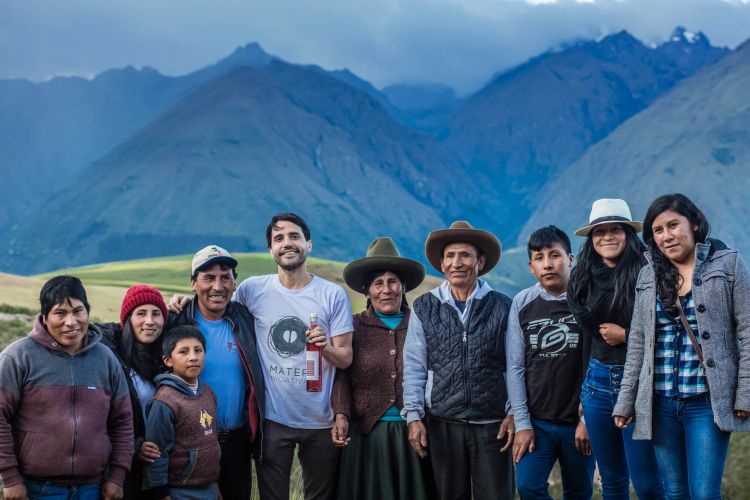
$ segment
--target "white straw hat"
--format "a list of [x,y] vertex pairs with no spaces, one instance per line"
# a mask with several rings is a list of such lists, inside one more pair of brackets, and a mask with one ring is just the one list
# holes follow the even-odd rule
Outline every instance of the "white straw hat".
[[642,222],[638,221],[633,221],[629,207],[625,201],[621,199],[600,199],[593,202],[589,220],[589,224],[586,226],[577,230],[575,234],[579,236],[587,236],[592,229],[598,225],[612,223],[619,223],[631,226],[639,233],[642,229]]

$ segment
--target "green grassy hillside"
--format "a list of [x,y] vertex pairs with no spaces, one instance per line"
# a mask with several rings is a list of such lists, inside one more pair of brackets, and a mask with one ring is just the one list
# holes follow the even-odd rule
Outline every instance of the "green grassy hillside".
[[[65,269],[30,277],[0,273],[0,304],[37,309],[39,290],[46,279],[59,274],[71,274],[81,278],[88,292],[93,316],[104,321],[115,320],[119,315],[120,304],[126,289],[133,284],[145,283],[159,288],[167,299],[176,293],[190,293],[190,271],[191,255],[178,256],[115,262]],[[495,288],[512,297],[514,293],[530,285],[534,279],[528,270],[525,248],[506,249],[498,266],[485,277]],[[342,285],[348,291],[355,313],[365,308],[365,301],[362,295],[351,290],[344,284],[342,276],[345,263],[315,258],[308,258],[308,267],[314,274]],[[276,272],[276,265],[268,253],[239,253],[234,255],[238,260],[238,283],[250,276]],[[440,279],[434,276],[428,276],[423,284],[407,296],[411,300],[439,284]],[[436,270],[428,268],[428,273],[437,274]]]
[[[102,321],[113,321],[119,317],[120,304],[127,288],[133,284],[144,283],[160,288],[166,299],[177,293],[190,294],[190,273],[191,255],[178,256],[108,263],[66,269],[31,277],[0,274],[0,303],[38,310],[38,292],[45,280],[58,274],[70,274],[81,278],[87,290],[92,308],[92,316]],[[354,312],[364,310],[365,300],[362,294],[352,291],[345,285],[342,275],[345,264],[324,259],[308,258],[308,268],[312,273],[341,285],[346,289],[351,299]],[[237,253],[238,267],[238,283],[250,276],[276,273],[276,264],[268,253]],[[424,283],[408,295],[410,300],[439,284],[439,279],[429,275]]]

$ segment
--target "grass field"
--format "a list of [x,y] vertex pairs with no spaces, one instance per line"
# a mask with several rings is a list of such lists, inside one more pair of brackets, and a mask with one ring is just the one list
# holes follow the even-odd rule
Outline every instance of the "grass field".
[[[0,273],[0,303],[38,310],[38,293],[45,280],[57,274],[70,274],[80,277],[86,288],[92,309],[91,316],[100,321],[113,321],[119,318],[120,304],[128,287],[134,284],[145,283],[159,288],[167,300],[175,293],[190,294],[190,271],[191,255],[178,256],[108,263],[61,270],[32,277],[25,277]],[[313,274],[337,283],[344,287],[351,299],[354,313],[363,310],[365,306],[364,296],[351,290],[345,285],[342,275],[345,264],[322,259],[309,258],[307,267]],[[238,261],[238,283],[249,276],[276,273],[276,264],[268,254],[254,253],[234,254]],[[440,280],[433,276],[428,276],[422,285],[407,295],[410,300],[439,284]]]

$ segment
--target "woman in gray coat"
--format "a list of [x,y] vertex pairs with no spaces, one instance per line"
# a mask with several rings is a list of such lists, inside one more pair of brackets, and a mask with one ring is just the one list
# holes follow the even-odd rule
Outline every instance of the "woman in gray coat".
[[668,498],[721,499],[721,481],[731,431],[750,431],[750,281],[748,269],[737,251],[729,249],[720,241],[707,238],[710,227],[703,213],[683,194],[660,196],[650,205],[644,221],[643,236],[649,248],[647,265],[642,269],[636,287],[636,296],[621,391],[613,413],[616,425],[624,429],[634,421],[634,439],[652,439],[657,460]]

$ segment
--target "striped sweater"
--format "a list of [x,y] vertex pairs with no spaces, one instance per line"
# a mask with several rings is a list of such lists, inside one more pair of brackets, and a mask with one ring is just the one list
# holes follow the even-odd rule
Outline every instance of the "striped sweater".
[[6,488],[18,483],[25,477],[60,483],[92,483],[101,479],[122,485],[133,454],[132,412],[126,383],[123,372],[111,351],[100,343],[101,333],[94,325],[90,325],[83,349],[73,356],[66,353],[49,334],[38,317],[32,330],[28,336],[13,343],[0,353],[0,475]]

